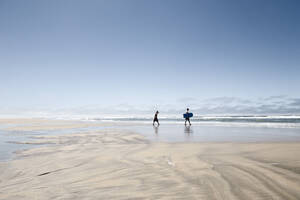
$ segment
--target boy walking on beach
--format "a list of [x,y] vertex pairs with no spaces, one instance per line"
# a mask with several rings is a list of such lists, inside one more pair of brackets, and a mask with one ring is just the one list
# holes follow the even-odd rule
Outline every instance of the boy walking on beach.
[[185,120],[185,127],[186,125],[187,120],[188,121],[190,126],[191,126],[189,114],[189,108],[187,108],[187,110]]
[[159,125],[160,125],[158,120],[158,116],[159,112],[157,110],[154,116],[153,123],[153,127],[154,125],[154,123],[157,122],[159,127]]

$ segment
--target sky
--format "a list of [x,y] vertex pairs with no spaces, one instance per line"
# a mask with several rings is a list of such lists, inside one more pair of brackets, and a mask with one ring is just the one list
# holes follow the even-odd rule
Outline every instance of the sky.
[[159,109],[169,113],[181,112],[188,106],[201,114],[218,113],[281,113],[285,114],[294,113],[300,114],[300,22],[300,1],[296,0],[194,0],[66,0],[62,1],[58,0],[0,0],[0,112],[7,113],[25,110],[62,110],[71,112],[86,113],[133,112],[137,113],[148,112]]

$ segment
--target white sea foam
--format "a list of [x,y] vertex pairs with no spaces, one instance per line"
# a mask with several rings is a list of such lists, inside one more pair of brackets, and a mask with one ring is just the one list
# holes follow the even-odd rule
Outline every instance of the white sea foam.
[[[218,116],[206,115],[195,115],[191,120],[194,125],[224,126],[235,127],[261,127],[284,128],[300,128],[300,115],[241,115],[237,116],[227,115]],[[134,115],[100,114],[95,115],[87,114],[72,114],[60,112],[61,113],[39,112],[28,112],[21,115],[1,115],[0,118],[40,118],[62,120],[76,120],[96,122],[121,122],[132,123],[151,124],[153,119],[153,115],[145,114],[146,115],[138,114]],[[162,114],[158,116],[162,124],[182,124],[184,120],[181,114],[175,115],[164,115]]]

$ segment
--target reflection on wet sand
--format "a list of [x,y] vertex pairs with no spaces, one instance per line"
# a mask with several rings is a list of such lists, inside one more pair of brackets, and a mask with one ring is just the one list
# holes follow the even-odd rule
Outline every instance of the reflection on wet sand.
[[189,138],[191,135],[192,137],[193,132],[193,128],[192,130],[191,126],[185,126],[184,131],[186,137]]
[[153,126],[155,134],[158,135],[158,130],[159,126],[154,126],[156,125]]

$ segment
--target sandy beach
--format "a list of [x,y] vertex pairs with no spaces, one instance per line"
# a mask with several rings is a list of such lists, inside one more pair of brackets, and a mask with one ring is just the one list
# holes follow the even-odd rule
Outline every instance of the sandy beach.
[[[25,142],[35,144],[47,144],[34,148],[17,151],[15,157],[11,160],[0,162],[0,200],[37,199],[157,199],[276,199],[300,199],[300,159],[299,154],[300,142],[262,142],[258,143],[224,142],[199,142],[185,143],[151,142],[141,135],[133,132],[114,129],[107,129],[95,131],[80,132],[63,135],[42,135],[36,136]],[[58,128],[56,123],[47,123],[47,128],[54,129]],[[78,127],[78,123],[68,123],[68,127]],[[26,130],[30,131],[30,125],[26,125]],[[61,128],[65,122],[59,122]],[[36,124],[31,128],[36,130]]]

